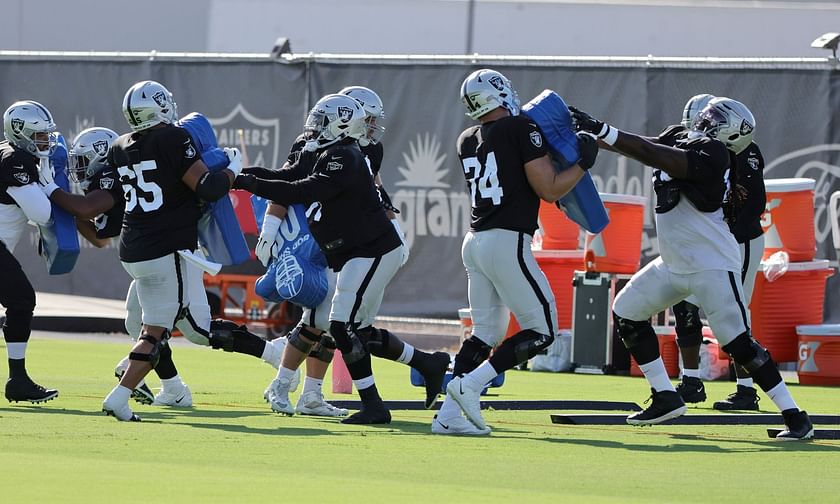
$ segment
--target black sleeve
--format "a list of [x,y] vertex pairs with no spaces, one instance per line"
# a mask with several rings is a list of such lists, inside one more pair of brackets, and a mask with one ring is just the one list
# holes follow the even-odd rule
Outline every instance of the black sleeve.
[[10,155],[4,159],[0,168],[0,185],[7,187],[21,187],[33,183],[37,183],[39,179],[38,170],[38,165],[35,157],[15,148]]
[[369,166],[374,176],[376,176],[380,171],[382,162],[384,155],[384,146],[380,143],[372,144],[362,148],[362,151],[368,160]]
[[192,138],[185,129],[176,127],[170,127],[165,137],[165,141],[161,142],[161,150],[159,155],[168,165],[176,170],[177,177],[181,178],[190,167],[197,161],[201,160],[201,155],[197,148]]
[[108,192],[116,202],[117,201],[124,199],[124,193],[121,185],[119,182],[119,177],[114,168],[106,167],[97,173],[91,180],[86,192],[87,193],[97,190],[102,190]]
[[725,172],[729,164],[729,152],[726,148],[723,143],[709,138],[703,138],[690,143],[686,151],[688,159],[688,168],[687,179],[695,181],[703,181],[713,177],[719,177],[722,181]]
[[258,196],[266,198],[285,206],[297,203],[309,204],[318,201],[329,200],[344,189],[350,182],[353,176],[352,157],[340,150],[334,150],[321,155],[316,164],[314,173],[305,178],[293,181],[275,180],[271,181],[249,176],[244,180],[237,179],[237,187],[241,187]]
[[676,142],[678,135],[685,132],[687,130],[681,125],[670,125],[663,130],[657,137],[657,143],[664,145],[670,146],[674,146]]
[[523,165],[535,159],[537,159],[548,154],[546,142],[543,134],[536,123],[528,119],[516,122],[517,128],[515,132],[515,137],[518,144]]
[[738,162],[738,182],[747,192],[747,198],[736,217],[734,233],[737,236],[746,236],[749,225],[759,219],[765,210],[766,204],[766,190],[763,177],[764,161],[761,152],[755,144],[751,144],[747,149],[737,156]]

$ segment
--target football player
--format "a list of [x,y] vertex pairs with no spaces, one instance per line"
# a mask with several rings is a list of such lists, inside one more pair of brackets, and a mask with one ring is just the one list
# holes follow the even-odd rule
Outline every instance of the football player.
[[577,127],[596,136],[617,152],[654,168],[654,187],[656,194],[656,224],[661,255],[637,272],[614,300],[613,317],[620,336],[652,387],[652,402],[645,410],[628,416],[627,423],[635,425],[652,425],[680,416],[686,412],[686,404],[671,384],[659,352],[657,338],[650,321],[651,316],[693,294],[706,313],[715,336],[734,361],[745,368],[781,411],[786,427],[777,437],[781,439],[809,439],[814,431],[809,416],[796,405],[769,352],[751,337],[741,277],[741,264],[738,244],[724,218],[723,205],[730,159],[729,149],[734,149],[740,138],[751,134],[755,124],[753,116],[742,103],[726,98],[716,98],[703,109],[688,130],[673,135],[670,141],[658,143],[637,135],[621,131],[579,110],[571,108]]
[[[113,237],[119,236],[123,221],[125,198],[116,169],[107,163],[107,152],[118,136],[114,131],[99,126],[81,131],[72,142],[67,176],[82,187],[84,195],[71,194],[60,189],[49,190],[51,200],[75,216],[78,230],[88,241],[98,247],[106,246]],[[286,339],[269,342],[247,331],[245,327],[223,320],[212,320],[204,288],[202,271],[191,263],[187,263],[190,304],[175,324],[189,341],[216,349],[247,354],[258,357],[277,368]],[[192,396],[188,386],[183,383],[172,360],[170,349],[163,349],[155,371],[161,379],[162,390],[155,396],[142,379],[131,396],[140,403],[183,407],[192,406]],[[132,281],[127,298],[126,330],[133,337],[139,335],[142,327],[140,306],[137,294],[136,283]],[[126,357],[116,366],[115,373],[119,379],[129,364]],[[47,172],[42,174],[42,178],[50,176]],[[49,187],[49,182],[45,181],[44,187]]]
[[13,103],[3,114],[3,124],[5,141],[0,144],[0,278],[0,303],[7,309],[3,330],[8,355],[9,377],[5,385],[5,397],[10,401],[29,401],[35,403],[47,401],[58,396],[58,391],[38,385],[28,375],[25,365],[25,357],[31,330],[31,322],[36,301],[35,291],[12,252],[19,240],[29,220],[41,224],[47,224],[51,215],[51,205],[38,186],[38,166],[40,162],[47,162],[56,145],[55,125],[51,113],[38,102],[27,100]]
[[[766,194],[763,177],[764,161],[758,145],[753,141],[754,130],[739,137],[729,146],[731,166],[728,179],[728,188],[723,207],[724,217],[740,248],[741,275],[748,321],[750,304],[756,276],[764,250],[764,236],[760,221],[766,202]],[[677,341],[683,361],[683,374],[676,390],[687,404],[701,402],[706,399],[705,388],[700,378],[699,363],[700,346],[702,342],[702,328],[698,306],[690,298],[672,307],[676,322]],[[759,399],[751,377],[742,366],[735,366],[737,378],[737,389],[725,399],[714,403],[713,408],[720,410],[757,410]],[[690,128],[696,117],[715,97],[708,94],[700,94],[689,99],[684,109],[681,125],[667,128],[660,136],[665,138]],[[656,142],[663,142],[657,137]]]
[[[301,322],[289,335],[290,344],[284,353],[283,363],[276,379],[266,391],[266,398],[274,411],[290,415],[296,411],[310,415],[312,410],[321,410],[323,415],[346,410],[334,408],[326,402],[324,408],[316,408],[318,401],[324,401],[320,392],[326,366],[312,361],[320,356],[328,365],[333,353],[323,354],[329,347],[335,345],[328,333],[330,307],[336,284],[335,273],[327,268],[329,288],[326,297],[320,305],[311,309],[305,307]],[[431,409],[442,389],[442,381],[449,362],[449,356],[443,352],[429,354],[415,348],[388,331],[373,327],[375,313],[369,312],[368,319],[359,321],[358,332],[366,342],[372,355],[406,364],[418,370],[424,377],[426,392],[425,406]],[[340,94],[351,96],[362,105],[365,115],[365,133],[359,138],[358,142],[387,215],[402,240],[402,233],[395,216],[395,210],[381,182],[379,175],[384,150],[380,140],[384,130],[384,107],[378,95],[370,89],[358,85],[341,89]],[[263,229],[257,249],[263,251],[262,263],[268,264],[280,224],[277,219],[285,214],[286,208],[271,202],[265,219],[273,219]],[[301,364],[307,353],[307,377],[304,382],[304,391],[296,407],[292,407],[288,398],[288,375]],[[290,170],[294,163],[312,163],[312,154],[304,152],[305,136],[301,135],[294,144],[286,164],[281,170]],[[252,173],[272,180],[276,174],[258,169],[246,168],[242,173]],[[401,265],[408,260],[408,250],[403,239]],[[317,203],[307,214],[314,218],[318,216]],[[315,365],[310,371],[310,363]]]
[[[540,199],[553,203],[572,189],[594,162],[597,155],[597,143],[583,134],[579,138],[582,158],[566,170],[556,170],[539,127],[520,112],[518,95],[507,78],[496,70],[480,69],[467,76],[460,87],[460,96],[470,118],[480,122],[463,131],[457,141],[457,149],[472,200],[471,224],[462,244],[462,259],[467,272],[469,302],[473,324],[471,337],[465,340],[455,358],[453,378],[447,386],[445,400],[431,427],[432,433],[483,435],[491,433],[480,412],[480,393],[493,378],[534,356],[551,345],[557,332],[557,312],[553,293],[531,250],[531,239],[536,229]],[[506,306],[513,312],[522,329],[502,342],[508,322],[500,320],[499,313],[507,313]]]
[[330,304],[329,331],[341,352],[362,401],[360,411],[344,419],[342,423],[359,424],[390,423],[391,416],[377,390],[371,367],[370,348],[380,347],[387,352],[403,351],[406,347],[387,331],[362,327],[362,323],[373,320],[380,306],[385,288],[402,263],[404,245],[388,218],[374,184],[371,172],[359,147],[358,140],[366,135],[366,114],[361,104],[353,98],[342,94],[333,94],[321,98],[310,111],[304,127],[306,141],[301,156],[311,155],[311,161],[297,163],[296,169],[274,172],[272,180],[262,179],[249,172],[238,177],[235,185],[280,204],[320,202],[318,214],[311,223],[310,230],[326,257],[328,266],[337,273],[335,292]]
[[188,132],[177,126],[177,109],[171,93],[162,85],[153,81],[141,81],[132,86],[125,94],[122,109],[132,132],[119,137],[108,150],[107,163],[116,168],[125,197],[124,221],[120,241],[120,258],[124,268],[133,278],[135,291],[142,315],[142,328],[137,342],[129,355],[128,365],[118,384],[103,401],[103,412],[123,421],[139,420],[128,404],[129,397],[146,374],[158,365],[161,354],[171,352],[167,341],[175,323],[189,305],[189,276],[196,273],[188,267],[186,257],[197,246],[197,223],[200,216],[200,200],[212,202],[226,195],[241,167],[238,151],[228,151],[232,161],[226,169],[210,173]]

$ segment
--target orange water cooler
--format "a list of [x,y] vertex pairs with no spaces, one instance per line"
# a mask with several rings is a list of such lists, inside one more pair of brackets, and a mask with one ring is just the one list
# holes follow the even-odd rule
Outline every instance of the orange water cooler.
[[787,178],[783,179],[765,179],[766,194],[766,210],[761,219],[761,224],[765,232],[765,247],[763,259],[768,259],[774,252],[783,251],[788,253],[790,262],[804,262],[813,260],[816,252],[816,246],[814,220],[814,198],[815,180],[807,178]]
[[542,244],[542,249],[547,250],[576,250],[579,244],[580,227],[574,222],[567,217],[565,212],[557,208],[555,204],[540,200],[539,217],[540,223],[543,231]]
[[585,244],[585,270],[606,273],[633,274],[640,268],[641,246],[646,198],[640,196],[606,193],[599,193],[611,221],[599,234],[586,233]]
[[840,386],[840,324],[824,324],[820,325],[800,325],[796,327],[798,338],[798,364],[797,368],[800,384],[809,385]]

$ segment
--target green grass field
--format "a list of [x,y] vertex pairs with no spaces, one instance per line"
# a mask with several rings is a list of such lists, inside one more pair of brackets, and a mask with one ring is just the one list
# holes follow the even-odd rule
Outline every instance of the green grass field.
[[[782,443],[766,438],[765,426],[661,426],[648,428],[563,426],[550,424],[549,412],[490,411],[485,416],[494,431],[489,438],[442,437],[429,434],[432,411],[395,411],[392,425],[375,427],[344,426],[335,419],[277,416],[263,403],[262,392],[275,371],[257,359],[178,344],[174,353],[182,376],[194,392],[195,408],[175,409],[135,405],[142,423],[121,423],[100,413],[101,401],[113,385],[112,366],[127,352],[128,342],[54,339],[40,335],[31,342],[27,358],[30,372],[40,383],[60,389],[60,398],[41,406],[1,404],[0,416],[0,502],[355,502],[374,503],[433,502],[836,502],[840,493],[840,441]],[[535,373],[513,370],[491,399],[595,399],[643,402],[648,393],[642,378]],[[379,388],[386,399],[421,399],[422,389],[410,387],[407,368],[390,362],[374,361]],[[799,404],[812,413],[840,413],[839,389],[792,386]],[[689,412],[710,412],[711,402],[726,395],[735,384],[718,382],[707,384],[707,408],[690,408]],[[775,411],[770,400],[763,396],[763,411]]]

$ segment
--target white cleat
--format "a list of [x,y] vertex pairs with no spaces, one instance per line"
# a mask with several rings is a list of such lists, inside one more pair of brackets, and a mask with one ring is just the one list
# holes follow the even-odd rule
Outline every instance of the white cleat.
[[481,414],[480,395],[480,390],[475,390],[470,384],[475,381],[467,377],[455,377],[447,384],[447,396],[452,397],[464,413],[469,421],[473,423],[479,430],[488,430],[487,426]]
[[347,416],[349,412],[347,409],[336,407],[325,401],[320,390],[303,393],[299,399],[295,410],[298,414],[305,415],[335,417],[340,417]]
[[159,406],[166,406],[186,408],[194,406],[191,392],[188,386],[184,384],[182,389],[173,391],[175,392],[162,390],[155,395],[152,405]]
[[140,417],[133,413],[127,402],[121,404],[113,398],[113,391],[104,399],[102,406],[102,410],[105,414],[113,417],[120,421],[140,421]]
[[291,404],[289,398],[290,384],[290,380],[283,378],[275,378],[264,392],[264,398],[269,404],[272,410],[277,413],[293,416],[295,412],[295,408]]
[[447,419],[441,419],[436,414],[432,422],[431,431],[433,434],[452,435],[468,435],[479,436],[488,435],[492,432],[490,428],[480,429],[461,415],[454,416]]

